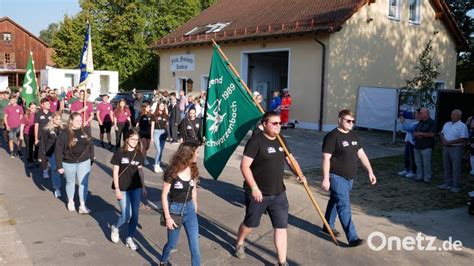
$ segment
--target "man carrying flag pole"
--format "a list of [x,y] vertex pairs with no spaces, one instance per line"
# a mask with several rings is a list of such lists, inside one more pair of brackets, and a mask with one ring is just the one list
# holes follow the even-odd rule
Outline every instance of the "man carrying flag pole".
[[28,108],[29,104],[33,102],[37,105],[39,105],[37,81],[35,71],[33,58],[33,54],[30,50],[30,55],[29,57],[26,71],[22,87],[22,91],[20,96],[24,99],[25,103],[25,107]]
[[[93,64],[92,44],[91,41],[91,29],[89,21],[87,21],[87,28],[86,32],[79,66],[81,71],[80,76],[79,89],[86,92],[86,88],[89,76],[94,71]],[[83,100],[83,108],[85,109],[87,108],[86,103],[86,98],[89,96],[84,92],[82,102]],[[86,121],[86,114],[84,111],[83,116],[83,121]]]
[[[246,213],[244,222],[240,225],[236,248],[236,256],[242,259],[245,255],[243,243],[254,227],[258,227],[261,216],[266,210],[269,214],[275,229],[275,245],[277,249],[279,264],[286,265],[288,207],[283,180],[283,161],[287,161],[304,186],[313,204],[327,228],[329,227],[320,209],[310,192],[305,178],[298,164],[286,147],[283,138],[279,135],[281,122],[278,115],[274,115],[270,112],[265,114],[262,120],[264,128],[264,132],[255,135],[247,144],[241,164],[241,169],[245,180],[244,187],[246,191]],[[250,95],[250,90],[215,42],[213,40],[214,50],[211,66],[207,96],[205,128],[206,143],[204,164],[209,173],[216,179],[223,169],[228,159],[247,132],[256,122],[263,112],[262,108]],[[333,233],[329,230],[334,242],[338,244]]]

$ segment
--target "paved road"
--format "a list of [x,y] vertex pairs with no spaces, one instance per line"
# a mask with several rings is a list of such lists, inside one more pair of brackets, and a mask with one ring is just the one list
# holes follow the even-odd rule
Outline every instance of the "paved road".
[[[116,221],[118,208],[113,192],[110,188],[111,180],[111,168],[109,162],[113,153],[96,146],[97,161],[94,165],[90,180],[88,205],[93,211],[91,215],[81,215],[67,211],[64,197],[60,200],[53,197],[51,179],[42,179],[39,169],[25,169],[19,159],[9,159],[4,149],[0,150],[0,265],[155,265],[161,257],[162,248],[166,241],[166,231],[159,224],[159,215],[155,210],[141,211],[137,238],[140,248],[136,253],[124,247],[124,236],[119,243],[113,244],[109,239],[110,225]],[[335,246],[327,237],[319,232],[321,222],[301,186],[288,179],[286,183],[290,206],[288,260],[293,265],[398,265],[402,264],[469,265],[474,257],[474,234],[473,219],[466,214],[466,208],[446,211],[419,214],[366,212],[354,205],[354,219],[360,236],[366,238],[372,231],[379,231],[389,236],[415,236],[419,232],[438,237],[435,244],[441,247],[441,241],[449,239],[461,240],[464,246],[461,251],[442,252],[438,251],[390,251],[386,248],[381,251],[373,251],[366,245],[351,249],[344,246],[345,238],[341,236],[341,246]],[[242,177],[238,168],[243,146],[239,146],[219,180],[212,181],[199,160],[199,164],[203,178],[199,190],[199,207],[200,241],[203,265],[270,265],[276,262],[273,244],[273,231],[268,217],[263,216],[261,226],[248,238],[246,259],[240,260],[234,257],[233,252],[237,228],[243,217]],[[303,130],[289,130],[284,132],[287,137],[290,147],[303,168],[312,168],[318,165],[322,133]],[[392,140],[390,135],[375,132],[364,132],[362,138],[367,145],[366,149],[370,157],[401,153],[401,146],[384,145]],[[159,206],[162,177],[147,169],[145,173],[150,202]],[[190,259],[186,238],[183,231],[179,242],[178,253],[172,254],[171,261],[175,265],[189,265]],[[327,195],[316,189],[313,194],[324,211],[327,200]],[[168,160],[178,145],[167,145],[163,161]],[[98,136],[95,127],[92,135]],[[342,231],[338,223],[337,230]]]

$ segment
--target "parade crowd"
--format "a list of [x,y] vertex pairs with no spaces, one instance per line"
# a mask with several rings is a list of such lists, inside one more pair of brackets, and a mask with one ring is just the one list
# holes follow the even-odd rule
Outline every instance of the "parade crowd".
[[[102,101],[96,104],[88,101],[88,91],[72,88],[68,91],[42,87],[38,106],[33,102],[25,106],[18,93],[0,92],[1,144],[6,143],[11,158],[24,158],[28,167],[40,167],[44,179],[51,178],[55,197],[61,197],[62,181],[64,176],[68,211],[88,214],[92,211],[87,206],[88,182],[95,157],[91,123],[96,118],[100,129],[99,141],[102,147],[114,152],[110,162],[113,171],[111,187],[114,191],[120,210],[120,216],[110,229],[110,240],[114,243],[120,242],[120,228],[128,222],[125,244],[133,251],[138,248],[134,238],[137,227],[142,197],[147,195],[143,168],[150,165],[155,173],[163,173],[162,204],[163,208],[160,222],[169,232],[160,263],[168,265],[170,253],[177,247],[181,226],[185,229],[188,239],[192,265],[200,265],[199,228],[197,216],[199,172],[196,162],[198,155],[198,147],[206,142],[203,136],[203,121],[206,99],[205,91],[196,97],[162,91],[157,91],[151,101],[146,101],[141,93],[133,93],[133,103],[123,98],[113,105],[106,94],[102,95]],[[294,159],[291,152],[287,155],[277,137],[283,127],[288,124],[291,101],[288,90],[284,88],[282,96],[275,91],[265,114],[246,145],[240,167],[244,178],[245,204],[245,216],[239,227],[234,254],[239,258],[245,258],[245,240],[252,230],[259,226],[262,215],[267,212],[274,229],[274,240],[279,265],[286,265],[288,214],[289,205],[283,180],[285,162],[296,172],[290,161]],[[325,218],[331,228],[323,227],[323,232],[340,236],[335,229],[335,220],[338,215],[350,247],[360,246],[364,241],[358,236],[353,220],[349,197],[359,160],[367,171],[370,184],[375,185],[377,180],[358,136],[352,129],[355,123],[354,114],[348,110],[341,110],[337,116],[338,126],[325,136],[322,147],[323,189],[330,192]],[[423,108],[417,111],[417,122],[408,125],[402,117],[403,128],[407,131],[406,157],[405,170],[398,174],[417,180],[431,182],[431,157],[436,130],[428,109]],[[438,188],[459,192],[460,161],[465,141],[470,137],[471,145],[471,165],[474,159],[472,149],[474,122],[470,118],[468,126],[460,122],[461,112],[454,109],[451,122],[446,123],[441,133],[445,171],[445,183]],[[164,148],[167,143],[179,142],[179,148],[165,165],[161,161]],[[152,144],[156,149],[153,162],[148,161],[147,152]],[[69,119],[65,124],[61,118],[67,106],[69,110]],[[74,202],[77,182],[79,203]],[[254,93],[256,101],[262,102],[262,95]],[[111,131],[115,132],[115,141],[112,145]],[[299,176],[298,181],[306,182],[305,176]]]

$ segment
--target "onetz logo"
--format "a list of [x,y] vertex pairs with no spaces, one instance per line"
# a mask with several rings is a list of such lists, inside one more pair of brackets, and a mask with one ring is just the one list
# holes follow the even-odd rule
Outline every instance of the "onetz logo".
[[376,231],[369,234],[367,241],[369,248],[374,251],[380,251],[384,249],[402,251],[400,250],[409,251],[417,250],[424,251],[451,251],[453,250],[458,251],[462,251],[462,242],[458,240],[453,241],[452,237],[449,237],[448,240],[443,241],[441,247],[436,247],[434,244],[437,237],[425,235],[420,232],[417,233],[415,237],[411,236],[407,236],[402,238],[395,236],[391,236],[387,237],[383,232]]

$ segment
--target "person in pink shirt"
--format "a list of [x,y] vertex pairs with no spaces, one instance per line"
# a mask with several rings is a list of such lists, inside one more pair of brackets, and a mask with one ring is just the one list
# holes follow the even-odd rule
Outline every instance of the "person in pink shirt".
[[113,114],[113,110],[112,105],[108,102],[109,98],[110,97],[106,94],[105,93],[102,97],[103,102],[97,104],[96,111],[97,119],[99,124],[100,132],[100,136],[101,146],[104,147],[103,136],[104,138],[104,133],[106,133],[108,142],[109,149],[112,147],[111,142],[111,131]]
[[50,108],[49,110],[52,114],[60,109],[60,103],[59,99],[58,99],[55,91],[53,90],[51,90],[49,95],[48,98],[48,99],[50,103]]
[[[20,127],[24,112],[22,107],[17,104],[18,97],[14,95],[10,98],[10,104],[4,110],[4,121],[6,129],[8,132],[8,141],[10,152],[10,158],[21,157],[21,143],[18,138],[20,131]],[[18,153],[15,153],[15,140],[17,143],[17,149]]]
[[85,97],[85,92],[86,91],[82,90],[79,93],[79,100],[71,104],[71,108],[70,109],[71,113],[76,112],[80,113],[83,118],[83,125],[85,132],[89,134],[90,137],[91,135],[91,123],[90,123],[94,117],[93,106],[93,104],[89,102],[85,102],[86,96]]
[[114,111],[113,118],[114,123],[114,127],[116,134],[116,149],[119,149],[121,146],[121,137],[122,135],[124,142],[125,140],[125,134],[128,130],[131,124],[131,114],[130,110],[127,105],[126,101],[123,97],[118,103],[118,104]]
[[27,163],[33,163],[38,157],[38,150],[35,144],[35,137],[34,133],[35,123],[35,116],[37,109],[35,102],[31,102],[28,107],[21,123],[20,134],[20,140],[24,141],[25,143],[27,159]]

